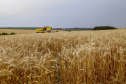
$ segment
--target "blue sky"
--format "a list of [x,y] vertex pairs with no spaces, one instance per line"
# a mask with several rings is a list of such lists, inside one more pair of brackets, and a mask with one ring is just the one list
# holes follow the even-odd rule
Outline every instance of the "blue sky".
[[36,27],[51,26],[55,28],[61,28],[79,27],[92,28],[96,26],[113,26],[119,28],[126,28],[126,0],[0,0],[0,27]]

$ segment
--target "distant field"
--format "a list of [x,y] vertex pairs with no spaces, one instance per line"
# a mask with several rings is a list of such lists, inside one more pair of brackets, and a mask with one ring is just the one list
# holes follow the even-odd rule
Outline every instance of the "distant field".
[[[43,28],[41,27],[0,27],[0,29],[17,29],[30,30],[35,30],[39,28]],[[56,28],[52,28],[52,30],[56,30],[65,31],[88,31],[92,29],[80,29],[68,28],[69,29],[65,28],[67,29]]]
[[42,28],[40,27],[0,27],[0,29],[18,29],[31,30],[36,30],[38,28]]
[[7,33],[13,33],[11,32],[18,34],[25,34],[32,33],[36,33],[36,29],[38,28],[42,28],[40,27],[0,27],[0,33],[4,32]]
[[13,33],[11,32],[18,34],[25,34],[32,33],[36,33],[36,30],[29,30],[17,29],[0,29],[0,33],[4,32],[7,33]]
[[0,84],[126,84],[126,30],[124,29],[111,30],[89,31],[74,31],[70,32],[62,31],[50,33],[34,33],[37,31],[33,30],[29,30],[5,29],[0,29],[0,32],[12,32],[17,33],[16,35],[12,35],[0,36]]
[[[16,34],[27,34],[36,33],[36,30],[26,29],[0,29],[0,33],[4,33],[2,32],[8,33],[12,33],[12,32]],[[62,32],[66,32],[68,31],[58,30],[52,30],[52,33],[57,32],[55,31]]]

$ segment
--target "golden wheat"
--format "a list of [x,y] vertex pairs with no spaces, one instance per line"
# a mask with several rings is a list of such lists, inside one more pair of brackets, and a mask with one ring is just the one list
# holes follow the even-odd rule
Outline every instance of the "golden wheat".
[[122,84],[126,83],[126,34],[126,30],[124,29],[118,29],[120,30],[116,30],[94,31],[84,31],[76,32],[78,31],[70,32],[46,33],[42,34],[22,34],[11,36],[0,36],[0,83],[3,84],[83,84],[81,83],[88,84],[118,84]]

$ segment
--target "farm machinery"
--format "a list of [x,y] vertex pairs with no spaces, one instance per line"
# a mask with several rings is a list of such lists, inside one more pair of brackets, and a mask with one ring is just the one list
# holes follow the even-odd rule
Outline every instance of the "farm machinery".
[[51,32],[52,28],[53,27],[43,27],[40,29],[36,29],[36,33],[47,33]]

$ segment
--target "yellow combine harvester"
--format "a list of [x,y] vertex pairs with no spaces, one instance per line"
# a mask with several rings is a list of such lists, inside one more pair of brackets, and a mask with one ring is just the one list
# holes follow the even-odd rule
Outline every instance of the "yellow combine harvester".
[[40,29],[38,29],[37,28],[36,33],[47,33],[51,32],[52,28],[53,27],[44,27]]

